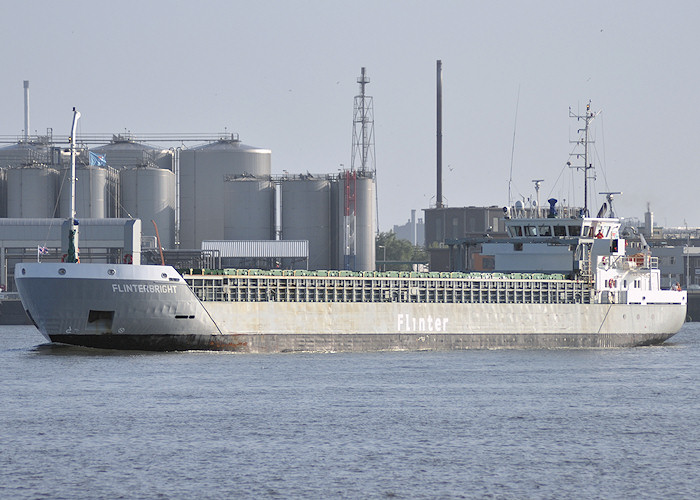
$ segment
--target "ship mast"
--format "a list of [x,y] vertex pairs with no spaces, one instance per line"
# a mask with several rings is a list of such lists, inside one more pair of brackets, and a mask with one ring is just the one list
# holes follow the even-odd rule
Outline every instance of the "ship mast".
[[71,134],[69,138],[71,163],[70,182],[71,190],[70,194],[71,198],[70,209],[68,241],[68,249],[66,258],[66,262],[75,263],[79,263],[78,228],[78,222],[75,217],[76,213],[75,207],[76,201],[76,188],[75,165],[75,147],[77,122],[81,115],[74,107],[73,110],[73,119],[71,129]]
[[571,108],[569,108],[569,117],[578,119],[576,121],[584,120],[585,124],[584,127],[577,130],[577,134],[584,134],[576,141],[569,141],[572,143],[582,145],[584,150],[583,153],[571,153],[570,156],[574,156],[579,161],[583,155],[583,165],[572,165],[570,161],[566,163],[572,168],[584,171],[584,204],[582,216],[589,217],[588,192],[588,182],[589,176],[588,171],[594,168],[589,159],[589,144],[596,142],[589,139],[590,124],[601,111],[593,112],[590,109],[590,99],[586,106],[586,111],[584,115],[578,115],[572,112]]

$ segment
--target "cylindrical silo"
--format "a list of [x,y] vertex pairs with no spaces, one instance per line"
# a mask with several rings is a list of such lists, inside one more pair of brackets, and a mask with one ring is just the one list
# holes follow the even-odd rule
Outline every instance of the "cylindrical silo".
[[280,185],[281,191],[281,224],[282,240],[309,240],[309,257],[308,268],[313,270],[318,269],[329,269],[331,264],[331,188],[329,179],[305,178],[298,177],[283,180]]
[[188,249],[201,248],[202,240],[220,240],[224,238],[224,182],[227,177],[248,175],[260,178],[270,177],[271,168],[271,150],[244,145],[236,139],[223,140],[186,150],[181,150],[179,158],[180,221],[180,247]]
[[[107,168],[87,165],[78,165],[76,169],[76,200],[75,209],[77,218],[107,218],[110,214],[109,208],[110,198],[110,176]],[[60,173],[59,192],[59,213],[61,217],[69,218],[71,203],[70,168],[63,168]]]
[[7,214],[8,218],[54,218],[56,211],[56,191],[58,172],[54,169],[41,165],[33,165],[24,167],[8,168],[6,172],[7,176],[7,201],[8,205]]
[[337,230],[333,233],[338,238],[337,251],[338,268],[358,271],[374,271],[376,264],[375,248],[376,228],[376,191],[375,178],[373,172],[361,172],[350,171],[342,173],[338,180],[337,187],[337,206],[334,211]]
[[121,203],[124,212],[122,216],[142,219],[142,235],[147,236],[156,236],[155,229],[151,220],[156,222],[161,245],[164,249],[172,249],[175,245],[175,194],[176,190],[175,175],[172,171],[163,169],[142,167],[126,168],[120,171]]
[[0,218],[4,218],[7,217],[7,194],[6,173],[6,169],[1,167],[0,168]]
[[15,144],[0,148],[0,167],[21,166],[33,163],[49,163],[49,153],[48,142],[40,141],[22,141]]
[[226,179],[224,191],[224,240],[269,240],[274,239],[274,184],[268,179],[242,178]]
[[355,262],[357,271],[374,271],[376,268],[376,253],[375,240],[377,231],[376,224],[376,189],[375,178],[371,173],[367,173],[361,176],[359,174],[356,180],[356,255]]
[[132,167],[147,166],[167,169],[172,170],[172,152],[166,149],[139,143],[132,140],[127,136],[115,135],[111,143],[101,146],[91,148],[91,151],[99,155],[103,155],[107,165],[118,170]]

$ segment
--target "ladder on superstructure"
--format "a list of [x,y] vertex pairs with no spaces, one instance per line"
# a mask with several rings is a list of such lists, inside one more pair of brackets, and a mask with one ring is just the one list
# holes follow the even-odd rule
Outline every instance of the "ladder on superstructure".
[[580,261],[579,277],[585,282],[591,285],[593,284],[593,279],[594,277],[592,271],[593,267],[592,260],[592,244],[586,243],[580,243],[582,255]]

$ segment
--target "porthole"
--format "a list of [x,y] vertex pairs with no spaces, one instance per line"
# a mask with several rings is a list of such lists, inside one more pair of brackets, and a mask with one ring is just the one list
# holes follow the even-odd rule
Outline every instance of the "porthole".
[[167,274],[168,273],[162,273],[161,276],[161,278],[166,279],[168,277]]
[[58,274],[61,275],[65,275],[66,273],[66,269],[64,268],[59,268],[58,270]]
[[115,270],[113,269],[108,269],[108,271],[107,271],[110,276],[115,274]]
[[24,268],[23,267],[21,271],[22,275],[25,275],[26,273],[26,269]]

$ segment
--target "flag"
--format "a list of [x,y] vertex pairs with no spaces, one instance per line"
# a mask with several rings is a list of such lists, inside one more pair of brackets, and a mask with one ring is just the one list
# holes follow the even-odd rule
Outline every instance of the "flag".
[[39,254],[48,254],[49,252],[48,248],[44,246],[39,246],[38,249]]
[[106,156],[103,154],[98,154],[91,151],[89,153],[89,164],[92,166],[107,166],[106,160]]

